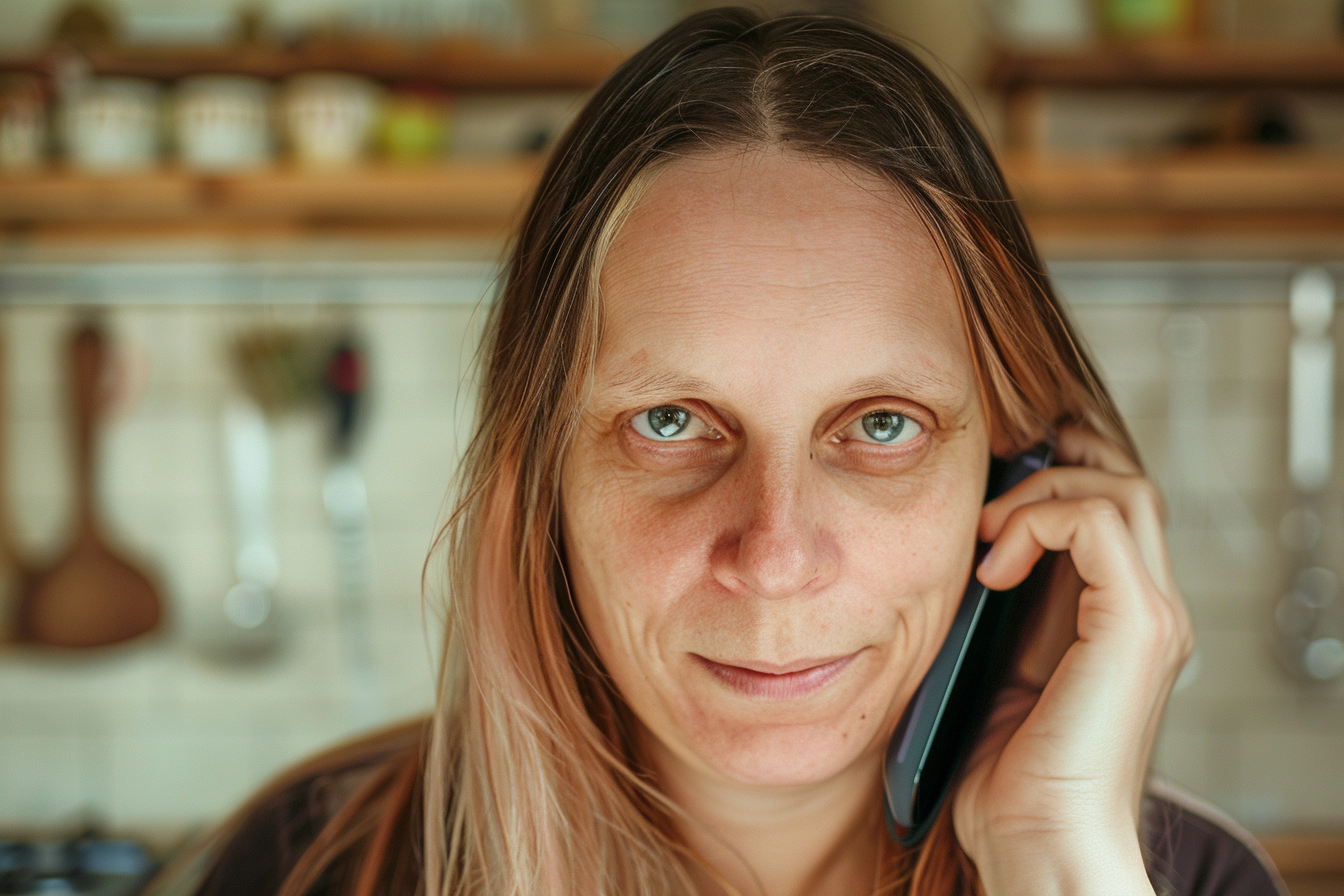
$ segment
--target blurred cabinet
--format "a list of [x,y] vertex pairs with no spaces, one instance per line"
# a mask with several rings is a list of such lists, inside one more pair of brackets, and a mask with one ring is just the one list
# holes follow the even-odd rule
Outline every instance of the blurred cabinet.
[[385,81],[408,80],[434,84],[454,91],[583,90],[597,85],[624,57],[625,53],[594,43],[563,43],[503,45],[465,37],[446,37],[412,44],[389,38],[331,35],[292,46],[269,43],[175,47],[141,46],[92,46],[73,51],[54,49],[35,54],[0,56],[0,71],[51,72],[74,52],[92,74],[143,77],[167,82],[195,74],[238,74],[277,79],[312,71],[341,71]]
[[1101,45],[1069,50],[1034,51],[1000,48],[991,56],[987,83],[1004,98],[1006,118],[1005,174],[1040,240],[1057,255],[1162,256],[1242,256],[1252,254],[1296,258],[1336,256],[1344,249],[1344,45],[1312,45],[1170,42]]

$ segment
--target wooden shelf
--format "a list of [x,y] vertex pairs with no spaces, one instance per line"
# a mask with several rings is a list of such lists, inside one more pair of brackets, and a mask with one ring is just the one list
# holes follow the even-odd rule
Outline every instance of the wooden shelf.
[[387,39],[332,37],[293,47],[262,44],[258,45],[179,47],[92,47],[75,50],[52,49],[37,55],[0,57],[0,70],[49,73],[61,53],[79,52],[96,74],[134,76],[169,81],[193,74],[241,74],[277,79],[309,71],[343,71],[386,81],[427,82],[462,91],[587,90],[599,84],[626,55],[606,46],[582,44],[498,45],[467,38],[442,39],[420,44],[408,44]]
[[[507,237],[540,173],[540,159],[460,160],[422,167],[372,166],[350,171],[321,172],[282,167],[247,174],[203,175],[172,169],[131,175],[101,176],[58,170],[0,177],[0,235],[12,241],[166,239],[217,233],[246,240],[275,234],[463,238],[497,243]],[[1221,247],[1215,254],[1240,255],[1250,246],[1267,255],[1344,255],[1344,155],[1286,151],[1182,154],[1116,158],[1056,157],[1014,153],[1002,159],[1004,173],[1038,240],[1051,257],[1118,255],[1164,256]]]
[[1316,44],[1286,43],[1222,43],[1174,41],[1170,42],[1102,44],[1071,49],[1034,51],[999,47],[992,52],[986,80],[991,88],[1008,92],[1029,89],[1169,89],[1192,88],[1243,89],[1344,89],[1344,41]]
[[1261,837],[1261,842],[1277,866],[1285,873],[1298,874],[1344,874],[1344,834],[1287,834]]
[[1248,150],[1107,158],[1056,156],[1027,152],[1009,154],[1000,160],[1004,174],[1038,241],[1053,256],[1134,256],[1162,257],[1187,255],[1240,256],[1247,252],[1297,258],[1344,254],[1344,155],[1301,151],[1257,152]]
[[269,231],[452,233],[480,239],[501,239],[514,223],[541,170],[539,159],[466,161],[416,167],[372,166],[350,171],[307,171],[284,166],[248,174],[204,175],[171,169],[115,176],[53,171],[0,177],[0,230],[12,239],[102,235],[111,240],[132,236],[227,232],[242,235]]
[[1344,89],[1344,40],[1315,43],[1213,42],[1175,39],[1149,42],[1116,42],[1053,50],[1030,50],[1002,47],[992,50],[986,77],[987,85],[1003,95],[1006,113],[1005,130],[1007,145],[1015,150],[1041,148],[1044,117],[1048,94],[1062,90],[1085,91],[1150,91],[1195,90],[1216,91],[1234,99],[1270,90],[1324,91]]
[[1002,168],[1020,203],[1026,211],[1095,211],[1203,212],[1231,214],[1344,212],[1344,155],[1290,150],[1276,151],[1197,152],[1113,157],[1054,156],[1041,153],[1010,154],[1001,159]]

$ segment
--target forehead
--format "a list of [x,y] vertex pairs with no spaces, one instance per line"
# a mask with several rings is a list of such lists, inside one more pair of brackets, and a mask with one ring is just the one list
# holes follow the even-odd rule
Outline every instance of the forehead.
[[598,373],[659,360],[673,367],[704,365],[708,355],[720,366],[765,362],[781,368],[784,357],[804,362],[827,351],[848,354],[845,372],[880,376],[890,370],[849,370],[856,365],[887,367],[896,359],[910,374],[951,380],[969,388],[970,358],[953,283],[940,252],[918,217],[896,186],[856,167],[772,148],[679,159],[663,167],[637,200],[611,246],[600,273],[604,326]]

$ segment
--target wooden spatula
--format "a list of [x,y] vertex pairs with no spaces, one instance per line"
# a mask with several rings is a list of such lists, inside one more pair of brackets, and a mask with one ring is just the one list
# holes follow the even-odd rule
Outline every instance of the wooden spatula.
[[52,565],[34,575],[20,604],[20,634],[30,641],[67,648],[97,647],[126,640],[153,630],[162,616],[162,604],[157,590],[146,574],[112,549],[102,535],[96,504],[94,476],[95,432],[101,406],[100,386],[105,364],[105,341],[101,330],[90,324],[77,329],[70,342],[69,355],[75,444],[76,526],[72,543]]

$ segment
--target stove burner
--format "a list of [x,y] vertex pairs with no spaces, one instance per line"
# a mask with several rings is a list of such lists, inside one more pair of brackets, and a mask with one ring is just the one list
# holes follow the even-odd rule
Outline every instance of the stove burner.
[[130,896],[140,890],[154,869],[154,863],[143,847],[134,841],[100,839],[88,836],[69,840],[47,841],[0,841],[0,896],[19,896],[23,894],[78,894],[82,896]]

